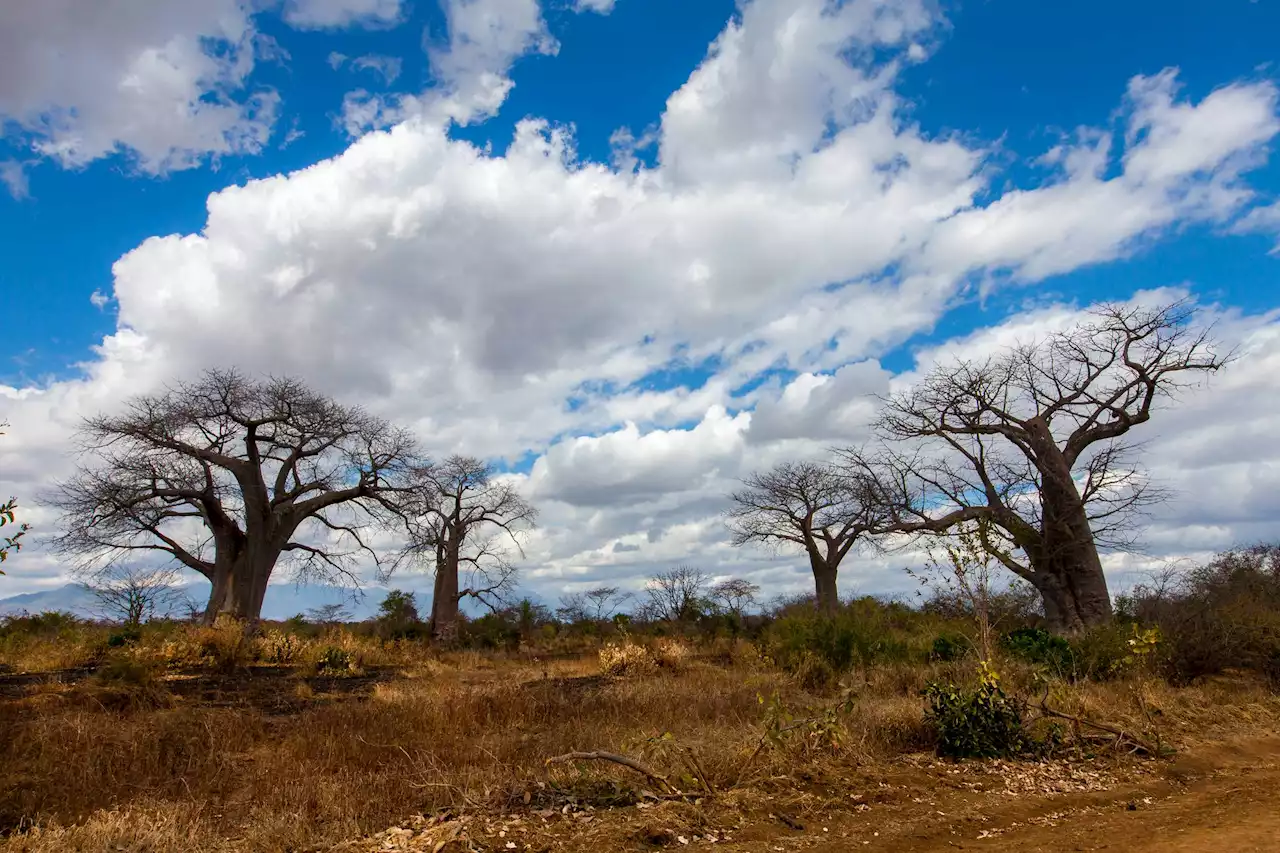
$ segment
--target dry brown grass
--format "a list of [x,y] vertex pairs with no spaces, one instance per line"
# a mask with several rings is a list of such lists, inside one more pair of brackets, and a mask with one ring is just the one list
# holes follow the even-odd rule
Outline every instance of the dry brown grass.
[[[428,653],[335,636],[308,642],[295,656],[301,673],[314,666],[316,649],[345,648],[368,668],[392,661],[404,668],[393,680],[368,684],[364,699],[326,695],[326,685],[286,675],[264,683],[301,709],[288,713],[247,702],[219,708],[187,695],[133,702],[120,699],[155,689],[151,673],[122,666],[119,676],[76,685],[48,684],[20,699],[0,700],[0,827],[24,829],[0,842],[0,850],[304,850],[381,830],[409,816],[448,806],[482,810],[543,807],[572,799],[601,802],[644,781],[628,770],[604,764],[545,767],[545,758],[577,750],[602,749],[636,755],[679,780],[690,748],[709,784],[719,792],[787,792],[805,779],[841,779],[861,765],[929,746],[918,691],[929,679],[959,677],[966,664],[885,665],[847,679],[849,705],[836,716],[839,747],[832,749],[824,723],[807,724],[839,697],[810,695],[761,661],[747,644],[722,643],[696,657],[688,647],[653,646],[664,665],[616,678],[602,677],[599,655],[540,661],[530,654]],[[1203,731],[1212,720],[1223,726],[1278,719],[1280,708],[1258,688],[1225,681],[1183,691],[1152,683],[1145,696],[1173,737]],[[1127,682],[1065,688],[1059,702],[1074,712],[1141,723]],[[784,707],[799,724],[766,744],[770,706]],[[120,661],[147,657],[143,651],[119,652]]]

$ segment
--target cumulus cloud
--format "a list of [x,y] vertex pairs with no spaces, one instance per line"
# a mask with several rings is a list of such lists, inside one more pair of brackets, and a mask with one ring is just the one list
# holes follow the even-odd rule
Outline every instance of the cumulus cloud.
[[246,85],[260,45],[245,7],[237,0],[210,0],[200,3],[175,3],[164,0],[108,0],[87,4],[66,0],[0,4],[0,118],[17,126],[19,139],[40,154],[75,168],[120,150],[130,152],[141,171],[153,173],[189,168],[208,156],[258,152],[267,141],[275,120],[279,98],[272,91]]
[[351,26],[382,27],[394,25],[400,22],[402,11],[401,0],[285,0],[283,15],[286,22],[299,29],[323,29],[342,28]]
[[[986,272],[1011,270],[1022,283],[1118,257],[1186,222],[1230,223],[1252,201],[1247,176],[1276,134],[1276,89],[1268,83],[1233,84],[1196,101],[1179,94],[1173,72],[1135,79],[1120,101],[1118,128],[1085,129],[1043,160],[1055,172],[1044,184],[994,192],[995,158],[980,144],[922,132],[895,89],[897,65],[944,26],[926,2],[759,1],[746,5],[667,104],[656,131],[658,165],[588,163],[576,153],[571,130],[536,118],[520,122],[508,150],[498,156],[449,137],[449,123],[487,116],[506,96],[517,57],[556,49],[533,0],[451,0],[449,38],[432,48],[432,66],[443,87],[410,103],[370,95],[353,101],[368,117],[352,129],[396,121],[387,131],[365,133],[335,159],[210,195],[207,220],[199,233],[149,238],[113,267],[118,327],[85,366],[84,378],[0,393],[0,414],[14,423],[0,445],[1,492],[28,495],[67,465],[67,434],[77,418],[172,377],[220,363],[297,376],[414,428],[433,452],[536,459],[522,485],[542,509],[542,526],[529,543],[528,578],[536,591],[637,576],[673,560],[743,574],[782,590],[806,582],[796,563],[730,548],[719,517],[725,494],[748,471],[865,435],[874,397],[895,381],[875,359],[937,323]],[[1250,360],[1269,358],[1268,318],[1239,318]],[[1270,418],[1258,395],[1276,373],[1241,367],[1253,382],[1232,401]],[[33,548],[14,575],[53,571]]]

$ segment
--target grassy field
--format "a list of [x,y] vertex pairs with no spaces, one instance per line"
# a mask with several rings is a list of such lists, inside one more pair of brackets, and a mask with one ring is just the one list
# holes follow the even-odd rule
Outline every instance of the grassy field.
[[[489,824],[439,849],[511,849],[518,834],[521,849],[643,849],[740,835],[757,823],[786,827],[855,813],[866,804],[849,793],[875,789],[877,775],[932,754],[939,735],[926,719],[921,691],[930,682],[973,685],[978,673],[973,655],[931,662],[930,639],[942,625],[932,621],[918,630],[877,628],[895,640],[861,656],[850,639],[846,666],[816,665],[807,653],[791,661],[786,640],[664,637],[548,638],[505,651],[436,651],[416,640],[383,641],[338,628],[301,637],[276,628],[248,641],[235,625],[149,627],[140,638],[110,640],[107,630],[48,624],[0,635],[0,804],[1,850],[319,850],[358,843],[396,850],[397,838],[426,838],[444,810]],[[1048,731],[1034,707],[1046,693],[1052,707],[1178,749],[1213,735],[1276,729],[1280,702],[1262,679],[1234,674],[1175,688],[1138,664],[1104,679],[1061,679],[1019,658],[1001,657],[994,664],[1008,693],[1030,698],[1029,730]],[[1048,757],[1060,762],[1106,762],[1113,770],[1155,760],[1134,758],[1132,742],[1066,723]],[[550,757],[601,750],[637,759],[645,773],[604,759],[546,763]],[[409,828],[365,842],[356,841],[399,824]],[[527,822],[556,828],[529,835]]]

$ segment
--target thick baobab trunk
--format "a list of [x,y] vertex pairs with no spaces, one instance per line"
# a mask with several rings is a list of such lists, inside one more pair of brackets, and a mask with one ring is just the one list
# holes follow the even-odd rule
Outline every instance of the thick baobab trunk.
[[837,567],[815,555],[811,555],[810,561],[815,581],[816,605],[819,612],[828,616],[834,615],[838,608],[839,602],[837,587]]
[[216,569],[209,603],[205,613],[205,623],[212,623],[218,615],[226,614],[254,625],[259,621],[270,577],[283,549],[273,546],[257,548],[247,548],[240,553],[228,570]]
[[1035,585],[1042,595],[1048,625],[1054,632],[1075,634],[1112,620],[1113,611],[1106,580],[1085,506],[1071,473],[1071,464],[1061,452],[1047,428],[1042,423],[1033,422],[1030,430],[1041,476],[1040,497],[1042,511],[1041,544],[1030,556]]
[[202,617],[202,624],[211,625],[225,608],[229,607],[231,583],[232,578],[230,566],[216,566],[212,575],[209,579],[212,587],[209,599]]
[[434,640],[447,643],[455,640],[458,632],[459,612],[459,597],[458,554],[446,548],[444,555],[437,562],[435,582],[433,593],[431,623],[431,635]]

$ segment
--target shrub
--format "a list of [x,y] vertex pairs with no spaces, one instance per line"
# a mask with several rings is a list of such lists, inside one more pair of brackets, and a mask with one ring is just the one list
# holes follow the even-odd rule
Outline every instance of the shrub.
[[600,650],[599,655],[602,672],[607,675],[616,676],[643,674],[653,672],[659,665],[649,650],[628,638],[620,643],[609,643]]
[[836,674],[858,666],[866,666],[878,663],[907,661],[913,658],[912,650],[900,630],[895,630],[892,621],[896,615],[890,609],[859,601],[829,617],[813,612],[793,612],[778,619],[764,633],[762,644],[764,651],[781,668],[794,674],[802,667],[812,667],[811,656],[820,659]]
[[660,667],[673,670],[679,670],[686,666],[692,656],[692,651],[684,642],[673,638],[662,638],[655,643],[651,653],[656,664]]
[[1133,660],[1133,648],[1129,640],[1137,634],[1137,625],[1117,620],[1111,624],[1098,626],[1075,638],[1070,643],[1073,665],[1072,678],[1099,681],[1109,680],[1122,674]]
[[0,623],[0,636],[7,637],[25,636],[56,637],[65,635],[83,627],[84,623],[73,614],[61,611],[50,611],[41,613],[5,617]]
[[327,646],[321,651],[316,664],[316,671],[328,674],[346,674],[356,670],[352,654],[343,648],[332,646]]
[[136,643],[141,637],[141,632],[135,628],[129,628],[111,634],[108,638],[107,643],[108,647],[116,648],[125,646],[131,643]]
[[269,630],[255,640],[255,655],[258,659],[268,663],[280,665],[288,665],[298,662],[307,644],[302,639],[292,634],[277,630]]
[[997,675],[983,662],[980,683],[975,689],[967,690],[950,683],[929,683],[923,692],[929,703],[924,720],[934,730],[937,739],[936,750],[940,756],[956,759],[967,758],[1000,758],[1018,755],[1026,751],[1029,743],[1023,724],[1024,703],[1005,694],[999,685]]
[[943,634],[934,639],[930,655],[931,660],[941,662],[951,662],[962,659],[972,650],[972,643],[962,635],[953,635]]
[[471,648],[495,650],[500,649],[515,649],[519,646],[521,635],[518,624],[505,613],[490,613],[465,623],[461,628],[460,637],[464,645]]
[[1157,662],[1168,680],[1180,685],[1234,668],[1258,672],[1280,687],[1275,674],[1280,660],[1280,545],[1260,545],[1221,553],[1214,560],[1185,574],[1178,582],[1156,588],[1138,587],[1119,603],[1122,610],[1144,624],[1158,625],[1164,638]]
[[1075,670],[1074,656],[1070,643],[1063,637],[1052,634],[1044,629],[1036,627],[1023,627],[1006,633],[1000,637],[1000,646],[1007,653],[1024,661],[1045,666],[1052,672],[1063,677],[1071,677]]

